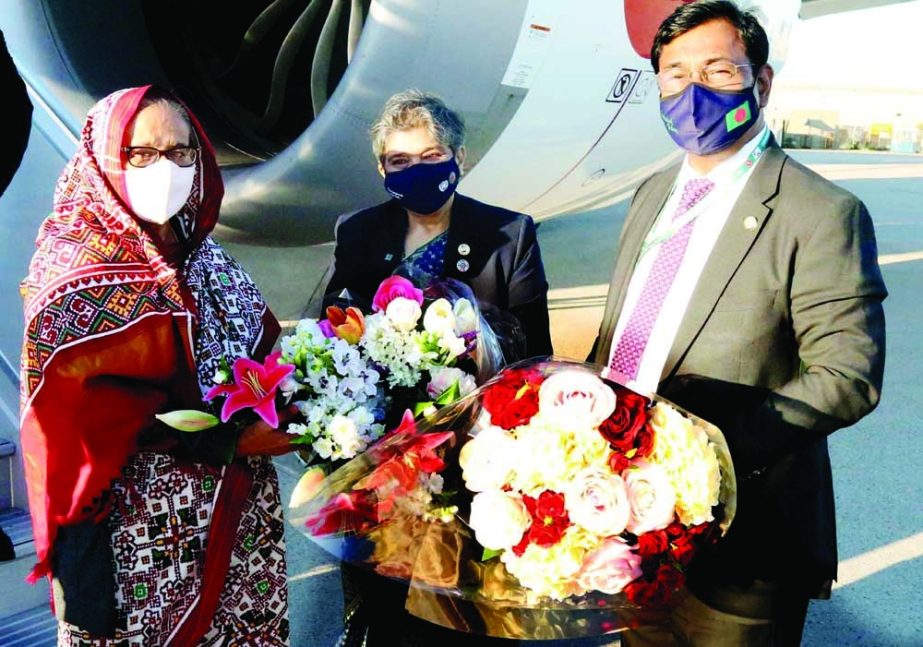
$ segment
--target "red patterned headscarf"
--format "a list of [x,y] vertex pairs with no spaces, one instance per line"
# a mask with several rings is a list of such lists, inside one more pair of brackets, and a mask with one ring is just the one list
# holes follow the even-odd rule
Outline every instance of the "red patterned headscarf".
[[220,360],[259,355],[269,350],[279,329],[250,276],[208,235],[216,224],[224,188],[213,150],[203,129],[189,110],[185,110],[200,147],[193,189],[178,217],[185,245],[182,262],[171,262],[132,213],[125,188],[123,148],[129,127],[151,85],[114,92],[95,105],[89,112],[77,150],[56,185],[53,213],[42,223],[27,278],[23,282],[25,329],[21,369],[22,439],[39,564],[32,576],[48,573],[48,559],[58,526],[101,515],[101,496],[137,448],[137,434],[154,423],[153,415],[175,404],[177,382],[191,385],[180,398],[189,407],[202,407],[200,392],[208,387]]

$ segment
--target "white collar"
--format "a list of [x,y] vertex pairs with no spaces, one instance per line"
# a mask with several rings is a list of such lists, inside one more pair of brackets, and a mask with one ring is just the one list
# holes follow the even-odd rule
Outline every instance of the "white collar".
[[696,171],[690,166],[687,154],[684,158],[677,180],[676,185],[681,186],[690,179],[703,177],[713,181],[717,186],[732,179],[736,171],[758,147],[768,128],[765,123],[761,130],[739,150],[731,157],[723,161],[707,173],[703,175]]

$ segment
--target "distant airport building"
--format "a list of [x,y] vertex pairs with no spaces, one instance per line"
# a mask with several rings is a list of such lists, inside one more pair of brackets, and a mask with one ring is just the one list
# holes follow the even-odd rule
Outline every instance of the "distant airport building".
[[802,85],[787,85],[783,83],[773,89],[773,100],[767,110],[767,122],[784,147],[794,148],[831,149],[861,149],[911,153],[923,153],[923,91],[881,88],[813,87]]

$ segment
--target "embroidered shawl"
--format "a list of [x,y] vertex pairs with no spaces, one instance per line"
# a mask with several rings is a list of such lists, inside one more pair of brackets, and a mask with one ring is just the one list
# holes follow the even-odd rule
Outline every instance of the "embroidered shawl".
[[212,147],[196,118],[187,110],[200,149],[191,196],[176,217],[185,241],[180,261],[169,260],[132,212],[125,185],[123,146],[127,144],[127,130],[150,86],[117,91],[100,101],[89,112],[77,150],[57,182],[52,213],[41,226],[27,277],[23,282],[25,329],[21,368],[21,435],[38,562],[30,577],[32,581],[50,572],[50,555],[58,526],[104,516],[103,494],[137,448],[137,434],[154,423],[154,414],[172,408],[204,408],[201,398],[222,357],[261,356],[270,350],[279,328],[255,285],[243,270],[209,235],[216,223],[224,188]]

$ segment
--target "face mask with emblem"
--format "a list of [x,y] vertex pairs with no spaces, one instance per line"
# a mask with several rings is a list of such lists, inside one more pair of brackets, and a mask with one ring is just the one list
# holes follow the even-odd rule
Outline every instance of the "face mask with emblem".
[[386,173],[384,180],[385,189],[400,202],[403,207],[416,214],[430,214],[439,210],[455,192],[460,176],[459,166],[454,156],[444,162],[434,163],[417,163],[405,169]]
[[753,86],[740,90],[718,90],[696,83],[691,83],[681,92],[660,99],[661,116],[668,133],[677,145],[689,152],[698,155],[706,155],[718,152],[730,146],[746,133],[759,116],[760,109]]

